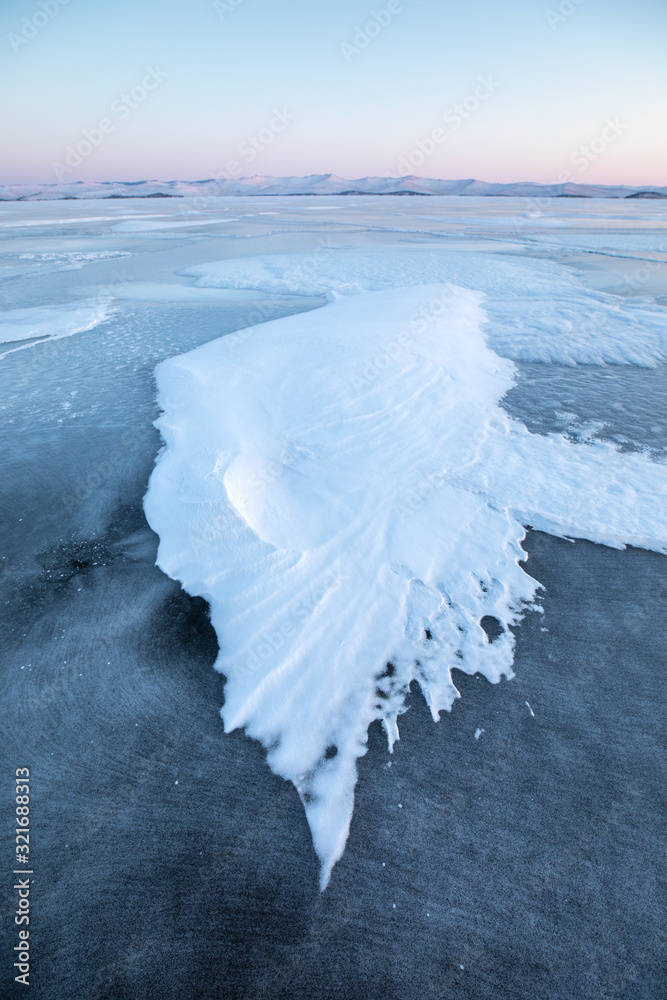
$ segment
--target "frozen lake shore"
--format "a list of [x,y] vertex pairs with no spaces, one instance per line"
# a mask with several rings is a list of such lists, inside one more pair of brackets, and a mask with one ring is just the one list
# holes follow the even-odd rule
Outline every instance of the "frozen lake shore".
[[[349,842],[324,895],[302,805],[294,787],[270,772],[262,747],[237,731],[225,736],[218,711],[224,699],[224,680],[211,669],[219,648],[202,600],[190,598],[154,566],[158,540],[147,526],[141,504],[159,445],[153,371],[157,363],[249,325],[323,305],[323,295],[249,289],[187,298],[194,279],[175,273],[216,261],[296,252],[318,260],[329,250],[439,248],[551,261],[573,268],[584,285],[661,310],[667,294],[665,220],[658,204],[560,206],[536,216],[530,205],[429,199],[427,221],[418,205],[345,198],[345,207],[286,199],[239,206],[239,199],[184,205],[14,205],[1,208],[6,234],[2,310],[63,309],[93,300],[108,311],[101,324],[45,343],[6,340],[1,349],[24,345],[1,359],[2,455],[5,751],[9,769],[28,763],[33,773],[35,860],[35,983],[45,999],[115,997],[317,997],[655,997],[664,976],[658,896],[664,778],[658,741],[664,712],[665,556],[529,534],[527,570],[545,586],[542,615],[529,614],[516,631],[515,678],[497,685],[456,672],[462,697],[436,727],[415,688],[392,758],[378,723],[371,727],[368,754],[361,759]],[[524,361],[504,406],[533,431],[613,439],[625,449],[665,454],[664,367],[610,365],[600,369]]]

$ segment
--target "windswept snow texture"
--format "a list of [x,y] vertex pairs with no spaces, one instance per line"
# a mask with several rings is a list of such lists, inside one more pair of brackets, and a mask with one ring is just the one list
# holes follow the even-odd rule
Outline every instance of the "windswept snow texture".
[[[512,674],[513,638],[509,629],[534,602],[539,585],[522,569],[524,525],[621,547],[627,543],[667,552],[666,465],[597,444],[574,444],[561,437],[533,435],[498,405],[515,378],[515,366],[485,343],[483,297],[475,291],[440,283],[345,296],[319,309],[224,337],[162,364],[157,369],[164,449],[153,472],[145,502],[147,518],[160,537],[158,565],[192,594],[208,599],[220,647],[217,668],[228,677],[223,717],[227,731],[240,726],[265,745],[272,770],[293,782],[304,803],[325,887],[346,843],[352,813],[357,758],[364,754],[369,723],[381,718],[392,744],[411,680],[419,682],[435,719],[458,697],[451,671],[479,672],[494,683]],[[479,262],[490,315],[504,315],[503,344],[511,348],[511,302],[516,303],[515,341],[538,350],[542,298],[529,299],[534,283],[506,286],[521,273],[497,259],[495,276]],[[614,328],[597,333],[598,357],[620,351]],[[361,255],[353,255],[339,284],[353,281]],[[380,284],[385,258],[373,266]],[[266,268],[266,261],[228,266]],[[488,637],[481,621],[496,618]],[[400,285],[406,271],[386,277]],[[322,290],[330,277],[308,287]],[[428,253],[418,257],[428,272]],[[547,280],[538,267],[532,279]],[[528,291],[529,307],[519,305]]]
[[503,356],[516,360],[574,364],[631,363],[651,368],[667,359],[667,311],[642,298],[626,299],[585,288],[569,268],[550,261],[501,259],[498,255],[465,252],[432,250],[342,251],[324,249],[311,255],[279,255],[213,262],[188,269],[183,273],[196,278],[200,287],[256,289],[269,293],[348,295],[405,285],[422,285],[431,282],[454,282],[486,292],[489,345]]

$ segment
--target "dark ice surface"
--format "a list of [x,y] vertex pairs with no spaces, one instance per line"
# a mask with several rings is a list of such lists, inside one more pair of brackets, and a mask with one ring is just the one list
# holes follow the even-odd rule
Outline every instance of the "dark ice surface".
[[615,366],[567,365],[521,362],[516,364],[519,374],[517,384],[506,396],[503,402],[505,409],[524,423],[532,432],[544,434],[558,432],[574,440],[604,440],[612,442],[621,451],[644,451],[656,458],[664,457],[667,440],[667,379],[664,365],[649,369],[626,365]]
[[[72,570],[72,551],[62,552],[61,579],[46,576],[17,591],[2,612],[6,641],[2,697],[10,712],[4,746],[8,816],[14,766],[30,766],[32,775],[34,996],[44,1000],[251,998],[510,998],[656,1000],[665,985],[664,862],[665,773],[664,740],[667,561],[659,555],[529,535],[529,570],[545,584],[544,614],[531,614],[517,631],[516,679],[496,685],[457,674],[462,698],[437,726],[415,690],[392,758],[379,725],[371,729],[368,755],[362,759],[350,840],[324,895],[302,807],[294,788],[270,772],[261,747],[238,732],[225,736],[216,710],[223,697],[223,679],[211,669],[217,647],[203,601],[189,598],[150,564],[156,548],[137,507],[117,512],[129,535],[105,540],[104,564]],[[4,824],[4,857],[11,857],[11,832]],[[3,922],[5,956],[14,939]],[[78,562],[94,554],[78,548]],[[5,912],[15,903],[7,890]]]
[[[0,366],[0,513],[2,528],[0,587],[3,797],[2,855],[5,859],[2,998],[22,995],[7,961],[16,942],[12,873],[14,768],[31,769],[31,996],[44,1000],[487,1000],[658,1000],[667,989],[665,914],[665,701],[667,561],[662,555],[528,533],[526,570],[543,584],[542,613],[530,613],[517,630],[515,678],[497,685],[455,672],[461,698],[436,726],[415,687],[393,756],[379,725],[371,727],[368,753],[361,761],[350,839],[325,893],[319,893],[319,867],[297,791],[269,770],[263,748],[239,732],[225,735],[219,713],[225,680],[212,669],[218,647],[203,600],[190,598],[154,566],[157,540],[146,524],[141,504],[156,453],[154,366],[161,360],[244,325],[248,307],[130,303],[100,329],[12,354]],[[505,406],[535,432],[592,433],[656,452],[665,447],[665,370],[524,365]],[[284,314],[319,305],[306,299],[279,305]],[[48,276],[33,286],[49,301]]]

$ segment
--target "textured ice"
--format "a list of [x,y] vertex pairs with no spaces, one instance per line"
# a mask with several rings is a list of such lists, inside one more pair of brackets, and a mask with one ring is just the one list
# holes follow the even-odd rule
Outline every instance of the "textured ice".
[[[620,547],[629,544],[667,550],[666,465],[602,445],[531,434],[498,405],[515,378],[515,366],[486,343],[484,302],[480,293],[447,284],[416,284],[436,271],[465,277],[464,260],[424,252],[403,257],[363,254],[326,257],[327,276],[300,273],[303,292],[353,292],[315,311],[261,325],[220,339],[159,365],[157,375],[162,415],[157,423],[166,444],[150,480],[144,509],[160,540],[158,561],[163,571],[209,602],[220,648],[216,667],[226,675],[225,729],[241,727],[265,745],[272,770],[295,783],[305,807],[325,886],[346,842],[353,808],[357,758],[364,753],[369,723],[381,718],[392,744],[409,685],[417,680],[436,720],[458,697],[451,671],[479,672],[493,682],[512,673],[513,637],[509,629],[534,602],[539,584],[521,568],[525,525]],[[555,354],[564,329],[550,330],[568,294],[575,296],[572,314],[582,319],[585,294],[561,268],[524,267],[496,259],[477,261],[466,282],[486,289],[491,342],[514,354],[529,349]],[[199,273],[214,284],[295,292],[295,262],[287,257],[220,264]],[[590,342],[599,357],[617,356],[621,347],[612,321]],[[605,298],[589,294],[592,309],[614,317]],[[409,286],[358,294],[388,281]],[[497,619],[493,642],[480,622]],[[547,296],[556,291],[564,297],[553,310]]]
[[[131,233],[135,232],[139,233],[169,229],[198,227],[204,225],[216,225],[220,223],[219,219],[202,220],[197,213],[193,213],[191,218],[187,220],[180,220],[168,219],[154,220],[148,217],[141,217],[121,222],[113,226],[113,231],[121,233],[127,232]],[[225,218],[225,222],[237,220]]]
[[76,333],[89,330],[106,320],[109,314],[109,306],[101,302],[82,302],[74,306],[45,306],[21,309],[6,310],[0,313],[0,344],[10,345],[0,355],[29,345],[19,343],[23,341],[40,342],[70,336]]
[[323,248],[310,255],[279,255],[213,262],[188,269],[185,273],[196,278],[199,287],[252,288],[271,293],[329,294],[350,295],[387,288],[447,281],[487,293],[488,337],[490,346],[500,354],[513,360],[595,364],[634,364],[651,367],[667,359],[667,311],[647,299],[626,299],[585,288],[571,269],[551,261],[511,259],[490,254],[427,249],[372,251],[340,251]]
[[[656,259],[664,261],[667,257],[667,241],[664,235],[650,232],[633,233],[621,233],[613,231],[600,233],[573,232],[571,226],[572,220],[564,217],[551,219],[540,214],[532,220],[521,220],[522,228],[527,221],[541,227],[549,225],[568,228],[566,232],[560,231],[538,236],[530,232],[522,234],[528,242],[550,243],[567,248],[587,249],[599,253],[651,260]],[[662,219],[656,213],[652,213],[650,218],[653,223],[664,222],[667,216]]]
[[4,254],[0,259],[11,260],[10,264],[0,264],[0,280],[15,277],[34,277],[53,272],[81,269],[86,266],[105,260],[113,260],[130,256],[129,252],[117,251],[50,251],[39,253]]
[[250,290],[200,287],[175,283],[141,282],[130,282],[107,286],[101,290],[104,295],[118,299],[132,301],[220,303],[234,303],[257,300],[257,294]]

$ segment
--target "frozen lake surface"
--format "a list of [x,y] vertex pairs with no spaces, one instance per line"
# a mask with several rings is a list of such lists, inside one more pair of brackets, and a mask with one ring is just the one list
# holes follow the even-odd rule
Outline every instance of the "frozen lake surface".
[[[0,205],[0,377],[1,387],[3,691],[9,769],[29,763],[34,781],[36,981],[44,998],[235,996],[264,997],[655,997],[664,978],[658,895],[664,767],[659,748],[665,698],[665,556],[528,533],[526,571],[545,587],[540,604],[514,631],[514,679],[490,686],[475,669],[452,675],[462,697],[435,727],[414,683],[393,756],[375,721],[362,759],[349,839],[324,895],[319,893],[319,866],[297,790],[268,769],[263,748],[237,731],[226,735],[217,712],[225,699],[224,680],[212,670],[219,648],[202,599],[190,597],[155,567],[158,540],[146,523],[142,502],[160,445],[155,366],[230,334],[246,350],[248,328],[314,309],[313,330],[332,309],[401,287],[445,283],[483,294],[488,344],[515,372],[500,412],[539,439],[604,453],[661,471],[667,445],[667,215],[660,202],[556,201],[538,205],[519,199],[348,197],[27,203]],[[253,515],[272,543],[277,542],[264,508]],[[604,526],[620,494],[611,493],[597,520]],[[653,539],[659,541],[662,510],[653,508]]]

